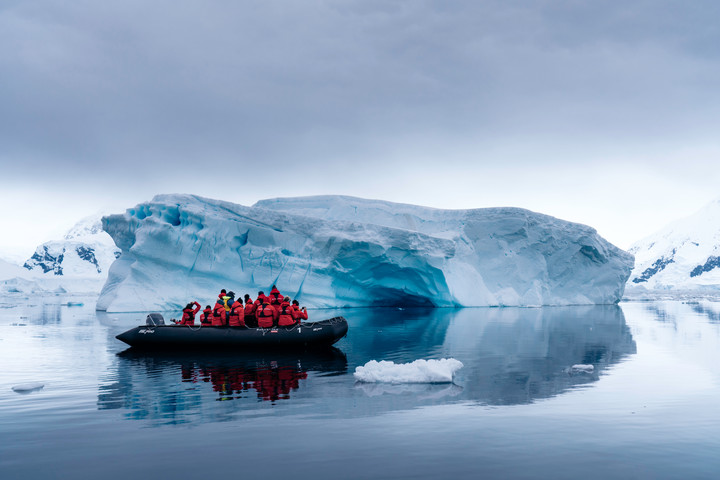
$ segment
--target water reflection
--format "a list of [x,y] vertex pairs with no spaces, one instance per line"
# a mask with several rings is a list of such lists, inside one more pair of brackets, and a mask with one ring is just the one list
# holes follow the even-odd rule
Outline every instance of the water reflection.
[[[466,363],[455,381],[464,387],[463,398],[491,405],[506,405],[526,403],[560,394],[572,387],[596,381],[610,365],[615,364],[628,355],[636,353],[636,346],[621,309],[614,306],[559,307],[526,309],[508,308],[479,311],[467,309],[459,311],[448,328],[444,346],[448,354]],[[573,372],[571,367],[578,364],[593,365],[593,373]]]
[[[98,403],[99,409],[123,409],[127,418],[149,419],[157,423],[181,423],[232,420],[241,415],[267,415],[267,405],[277,407],[272,414],[293,415],[301,405],[303,414],[339,416],[373,416],[386,412],[454,402],[468,402],[486,405],[517,405],[555,396],[574,388],[597,381],[611,365],[636,352],[636,346],[621,309],[616,306],[588,306],[584,307],[465,309],[349,309],[331,313],[344,315],[350,322],[350,333],[330,352],[294,354],[201,355],[193,353],[161,354],[150,355],[129,350],[116,357],[116,364],[100,389]],[[465,365],[456,375],[454,384],[427,384],[401,385],[356,383],[352,375],[354,368],[371,360],[390,360],[400,363],[453,356]],[[592,365],[592,371],[573,371],[571,367],[578,364]]]
[[[157,420],[161,423],[187,423],[197,420],[229,420],[258,402],[274,402],[290,399],[292,393],[300,389],[300,381],[306,379],[309,374],[340,375],[347,372],[347,359],[340,350],[334,348],[320,352],[282,353],[155,353],[138,352],[129,349],[117,355],[117,372],[113,375],[112,382],[100,386],[98,409],[127,409],[126,418]],[[211,407],[212,401],[234,401],[234,406],[220,410]]]

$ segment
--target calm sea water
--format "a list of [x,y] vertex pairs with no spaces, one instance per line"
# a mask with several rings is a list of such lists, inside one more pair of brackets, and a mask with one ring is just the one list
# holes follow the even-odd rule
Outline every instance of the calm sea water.
[[[93,298],[77,299],[83,306],[61,305],[69,300],[0,298],[0,479],[281,478],[720,478],[720,304],[671,302],[629,303],[620,306],[435,310],[355,309],[310,312],[314,320],[342,314],[350,321],[350,333],[330,351],[312,354],[136,354],[113,336],[139,323],[142,314],[96,314]],[[387,385],[355,383],[352,372],[371,359],[400,362],[453,356],[464,363],[453,384]],[[11,387],[36,382],[44,387],[21,395]],[[593,373],[573,373],[569,368],[577,364],[593,364]]]

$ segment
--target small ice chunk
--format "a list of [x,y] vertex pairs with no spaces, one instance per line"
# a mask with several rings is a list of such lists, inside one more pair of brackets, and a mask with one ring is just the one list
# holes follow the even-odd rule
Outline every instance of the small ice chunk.
[[594,366],[591,364],[575,364],[577,365],[573,365],[570,369],[570,373],[587,373],[589,374],[594,372]]
[[396,364],[391,361],[381,361],[371,360],[364,365],[356,367],[354,374],[356,380],[363,382],[391,383],[395,384],[404,383],[451,383],[455,372],[464,366],[461,361],[451,358],[436,360],[426,360],[420,359],[410,363]]
[[12,390],[18,393],[27,393],[38,390],[42,389],[45,385],[43,383],[36,382],[30,383],[13,386]]

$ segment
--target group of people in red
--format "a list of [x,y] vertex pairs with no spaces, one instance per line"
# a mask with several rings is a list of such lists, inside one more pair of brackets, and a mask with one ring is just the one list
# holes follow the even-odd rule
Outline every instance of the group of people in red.
[[[228,292],[222,289],[213,308],[207,305],[200,317],[200,325],[205,326],[231,326],[256,328],[289,327],[308,319],[306,308],[299,306],[299,302],[281,294],[274,284],[268,297],[260,290],[254,302],[248,294],[244,294],[244,305],[242,299],[236,299],[233,291]],[[181,325],[195,325],[195,318],[201,307],[199,303],[195,301],[184,307],[182,319],[177,323]]]

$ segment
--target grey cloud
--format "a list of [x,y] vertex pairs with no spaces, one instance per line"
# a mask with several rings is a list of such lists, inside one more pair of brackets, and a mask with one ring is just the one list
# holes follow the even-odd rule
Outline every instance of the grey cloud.
[[8,171],[40,166],[63,174],[68,168],[98,173],[111,163],[158,172],[195,166],[208,170],[230,158],[240,166],[273,161],[277,166],[318,165],[339,159],[380,158],[411,143],[437,151],[486,147],[514,140],[534,142],[551,152],[553,140],[593,144],[645,142],[718,130],[718,32],[716,2],[653,2],[357,1],[158,1],[47,1],[6,3],[0,12],[0,161]]

